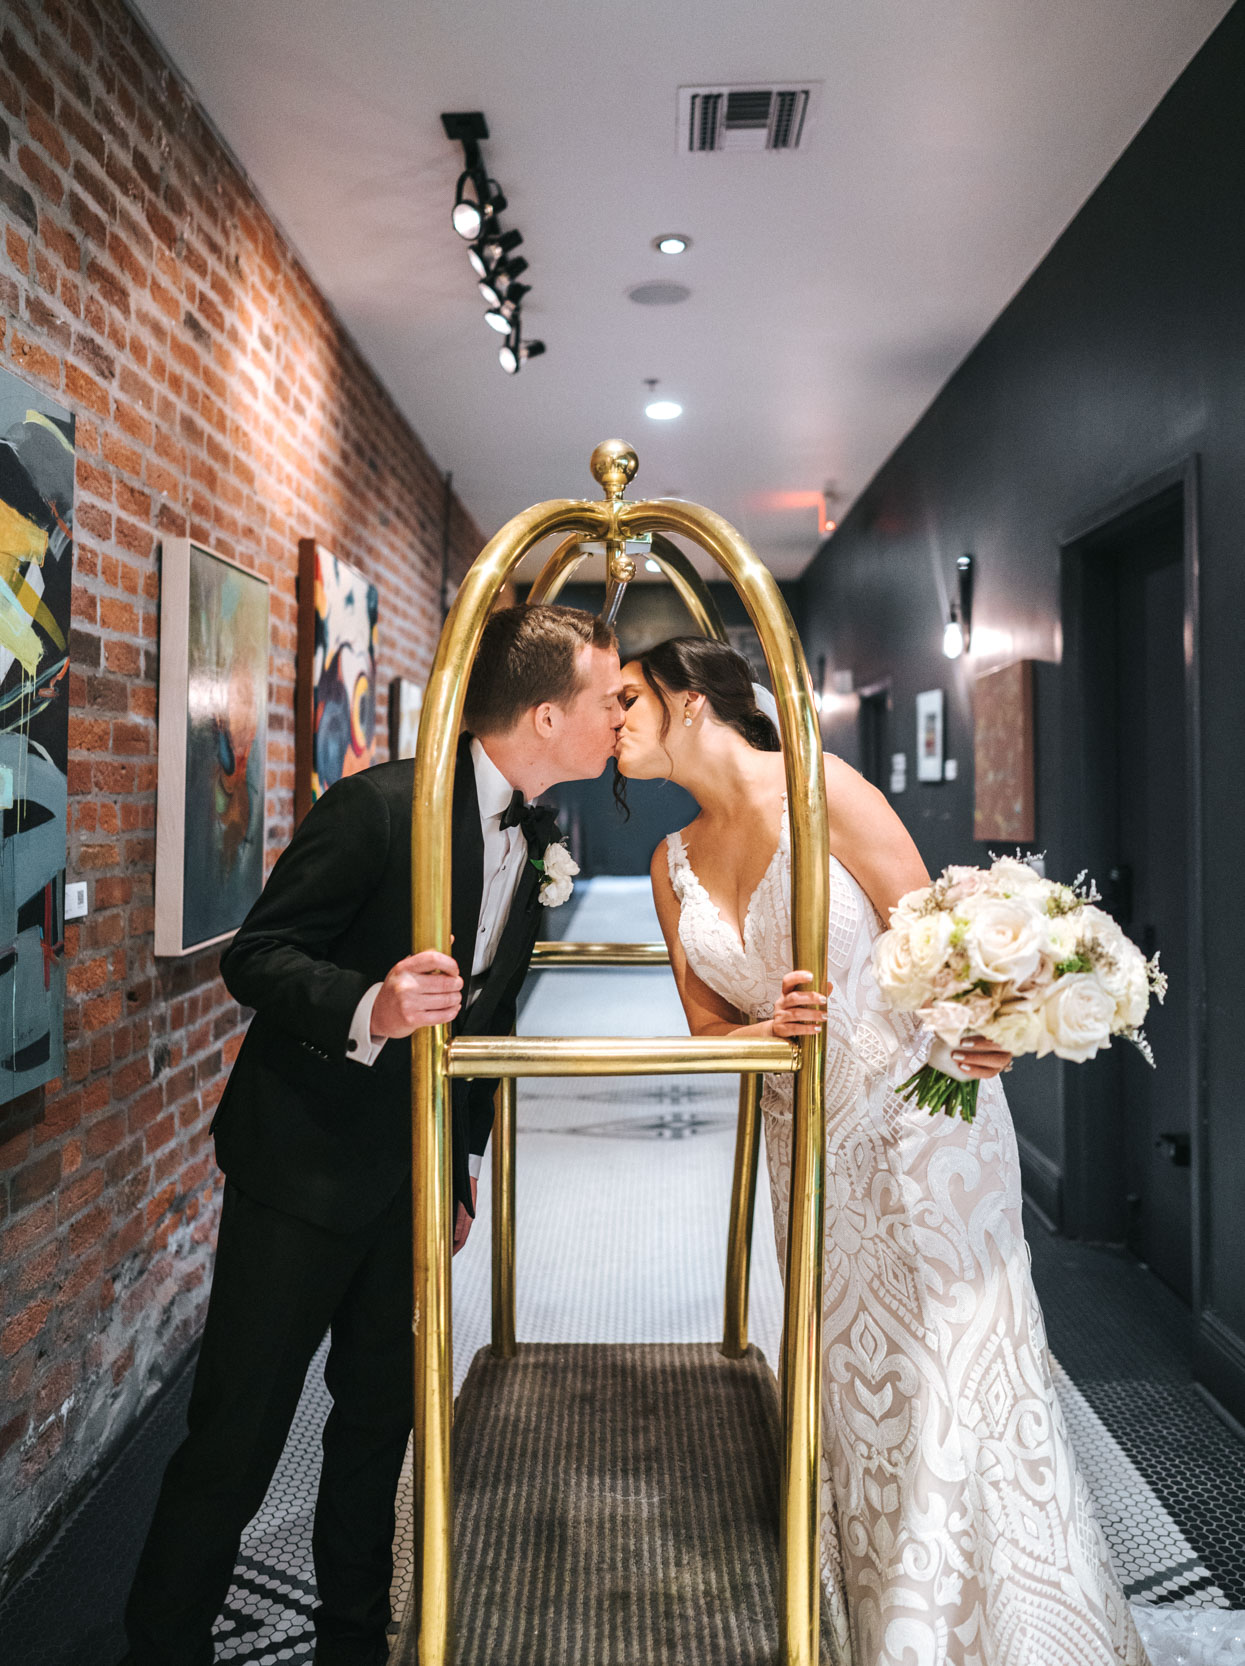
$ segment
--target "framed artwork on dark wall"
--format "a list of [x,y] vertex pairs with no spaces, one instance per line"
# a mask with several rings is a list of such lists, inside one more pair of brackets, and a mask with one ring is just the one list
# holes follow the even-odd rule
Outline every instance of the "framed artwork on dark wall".
[[375,760],[376,665],[379,591],[365,576],[312,539],[300,540],[296,714],[295,822],[300,821],[315,800],[336,780],[370,767]]
[[242,922],[263,886],[268,712],[269,588],[266,580],[189,539],[173,539],[162,544],[155,923],[155,954],[182,956],[229,938]]
[[944,776],[944,695],[941,689],[918,693],[916,697],[916,740],[917,780],[923,782],[941,781]]
[[70,612],[74,548],[75,416],[9,372],[0,369],[0,819],[0,1104],[62,1075],[64,1064],[64,894],[66,855]]
[[1036,839],[1034,743],[1033,660],[1021,660],[998,670],[980,675],[974,681],[974,840],[1031,843]]

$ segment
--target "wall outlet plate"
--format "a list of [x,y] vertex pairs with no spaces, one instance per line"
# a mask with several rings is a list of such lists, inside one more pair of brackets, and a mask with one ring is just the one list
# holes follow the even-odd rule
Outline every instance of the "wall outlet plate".
[[72,882],[65,885],[65,920],[69,921],[86,916],[89,911],[87,882]]

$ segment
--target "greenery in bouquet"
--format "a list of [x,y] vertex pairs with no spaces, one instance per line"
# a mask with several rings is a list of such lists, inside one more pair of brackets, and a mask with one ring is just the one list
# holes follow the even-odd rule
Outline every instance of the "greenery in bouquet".
[[[1152,995],[1161,1002],[1167,986],[1156,956],[1148,961],[1103,908],[1096,890],[1083,873],[1072,886],[1046,879],[1019,857],[1000,857],[988,868],[949,866],[932,885],[906,894],[891,912],[890,927],[875,943],[873,965],[880,992],[891,1007],[916,1015],[922,1026],[950,1047],[977,1035],[1010,1054],[1050,1054],[1079,1064],[1109,1046],[1113,1035],[1132,1041],[1151,1065],[1155,1062],[1141,1027]],[[900,1093],[924,1108],[973,1120],[979,1082],[954,1079],[928,1063],[900,1086]]]

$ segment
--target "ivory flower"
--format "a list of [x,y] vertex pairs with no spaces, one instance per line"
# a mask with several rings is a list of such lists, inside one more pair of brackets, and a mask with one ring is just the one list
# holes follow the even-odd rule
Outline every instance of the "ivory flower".
[[1035,973],[1040,963],[1046,934],[1041,916],[1028,902],[983,896],[976,898],[965,907],[971,929],[968,934],[970,965],[975,977],[993,983],[1022,983]]
[[1094,1057],[1100,1049],[1110,1047],[1109,1039],[1115,1014],[1115,1003],[1094,973],[1078,973],[1064,975],[1055,983],[1041,1008],[1042,1032],[1037,1048],[1038,1057],[1053,1052],[1059,1058],[1079,1063]]
[[546,848],[541,863],[537,864],[543,873],[538,896],[540,902],[547,907],[559,906],[569,899],[573,888],[573,877],[579,873],[578,865],[570,855],[565,845],[553,842]]

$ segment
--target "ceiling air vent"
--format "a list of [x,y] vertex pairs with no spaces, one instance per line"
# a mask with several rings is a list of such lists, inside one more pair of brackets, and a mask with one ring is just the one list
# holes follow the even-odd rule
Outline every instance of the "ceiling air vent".
[[684,87],[679,89],[679,150],[685,153],[745,151],[790,151],[799,148],[820,93],[820,82],[777,86],[745,85],[708,87]]

